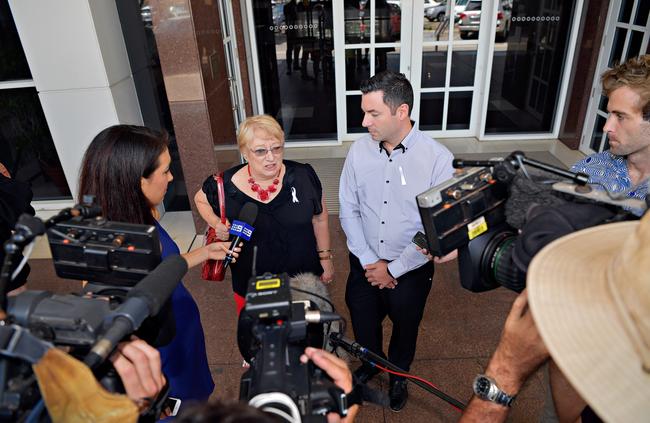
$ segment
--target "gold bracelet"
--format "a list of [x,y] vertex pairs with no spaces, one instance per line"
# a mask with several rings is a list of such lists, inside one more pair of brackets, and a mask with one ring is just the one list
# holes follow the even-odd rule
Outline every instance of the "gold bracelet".
[[323,249],[321,250],[317,250],[317,253],[320,253],[318,254],[322,253],[331,252],[334,250],[330,249]]
[[321,261],[328,260],[332,260],[333,256],[332,255],[328,255],[330,256],[324,257],[319,256],[319,260]]

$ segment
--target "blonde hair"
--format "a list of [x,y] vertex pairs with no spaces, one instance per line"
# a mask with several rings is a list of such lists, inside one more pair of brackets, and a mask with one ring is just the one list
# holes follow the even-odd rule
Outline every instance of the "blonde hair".
[[252,141],[255,135],[255,130],[260,130],[264,132],[271,138],[275,138],[284,144],[284,132],[278,122],[272,117],[268,115],[257,115],[249,117],[242,122],[239,128],[237,136],[237,141],[240,151]]
[[640,97],[640,102],[639,107],[642,113],[644,120],[650,121],[650,55],[643,55],[630,59],[622,64],[615,65],[612,69],[608,70],[602,75],[601,80],[603,91],[606,96],[610,96],[611,92],[621,87],[626,86],[634,90]]

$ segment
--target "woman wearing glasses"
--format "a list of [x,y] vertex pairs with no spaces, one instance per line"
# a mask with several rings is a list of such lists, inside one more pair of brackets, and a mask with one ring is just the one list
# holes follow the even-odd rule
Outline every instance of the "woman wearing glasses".
[[252,202],[258,205],[258,212],[251,241],[243,247],[236,264],[231,265],[233,288],[238,313],[243,308],[248,279],[252,276],[253,258],[253,247],[258,246],[256,269],[258,275],[265,272],[278,273],[286,272],[291,276],[300,273],[309,272],[319,275],[323,283],[331,282],[334,275],[331,253],[327,211],[324,200],[320,181],[311,166],[283,159],[284,145],[284,133],[278,122],[268,115],[248,117],[240,126],[237,138],[239,149],[247,163],[228,169],[223,173],[227,221],[225,225],[221,223],[216,181],[210,175],[195,196],[195,201],[198,211],[206,222],[215,229],[220,239],[227,239],[230,222],[237,219],[244,204]]

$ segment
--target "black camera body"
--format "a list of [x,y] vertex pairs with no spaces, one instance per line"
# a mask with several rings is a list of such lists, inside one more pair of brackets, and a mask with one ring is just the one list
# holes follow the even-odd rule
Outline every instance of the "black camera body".
[[161,257],[159,237],[155,226],[134,224],[109,221],[101,217],[86,219],[78,217],[61,222],[48,229],[47,235],[57,275],[62,278],[85,280],[101,284],[130,287],[139,281],[158,265]]
[[306,364],[300,362],[300,357],[307,346],[322,348],[324,344],[323,327],[313,315],[315,306],[311,301],[301,302],[292,302],[287,274],[275,275],[267,273],[257,277],[251,278],[246,297],[246,305],[240,316],[238,328],[238,342],[241,354],[250,364],[250,369],[241,377],[240,392],[240,399],[264,410],[279,410],[283,413],[299,417],[304,422],[325,421],[327,412],[337,412],[344,417],[347,412],[346,396],[321,370],[310,362]]
[[[506,158],[483,161],[453,160],[457,171],[454,177],[418,195],[416,199],[428,242],[428,249],[432,255],[441,257],[457,249],[461,286],[473,292],[481,292],[503,286],[518,292],[525,288],[526,270],[532,255],[552,240],[576,230],[608,222],[635,218],[623,208],[641,206],[640,200],[611,200],[602,192],[587,186],[588,175],[571,172],[527,158],[520,152],[514,152]],[[527,172],[525,164],[556,176],[552,178]],[[531,220],[527,221],[532,203],[539,205]],[[559,217],[565,225],[556,225],[551,220]],[[563,177],[573,182],[560,181],[557,176]]]
[[473,167],[460,170],[450,179],[416,196],[422,222],[427,235],[429,252],[436,256],[443,256],[466,245],[472,240],[485,232],[489,229],[505,222],[504,206],[508,196],[507,184],[500,183],[494,178],[490,168],[482,167]]
[[[33,239],[47,230],[48,238],[57,275],[61,277],[89,281],[80,293],[63,295],[45,291],[29,290],[2,300],[7,303],[0,357],[0,421],[18,421],[34,407],[40,396],[30,363],[34,361],[29,348],[18,353],[15,346],[22,334],[35,342],[64,348],[73,356],[82,360],[105,332],[116,316],[115,312],[126,299],[130,289],[161,263],[160,244],[156,227],[108,221],[100,217],[71,216],[70,208],[44,223],[34,217],[23,215],[16,226],[15,234],[5,244],[5,250],[13,252],[5,257],[5,266]],[[100,383],[110,392],[123,392],[123,385],[108,361],[93,369]],[[138,333],[148,340],[159,339],[160,318],[147,318]],[[13,333],[12,339],[4,339],[5,334]]]

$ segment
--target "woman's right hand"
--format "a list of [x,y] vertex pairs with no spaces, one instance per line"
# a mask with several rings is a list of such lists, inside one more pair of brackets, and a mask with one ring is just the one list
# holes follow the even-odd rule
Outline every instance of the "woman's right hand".
[[[231,243],[223,241],[221,242],[214,242],[193,250],[187,253],[183,253],[182,255],[188,263],[188,267],[192,267],[201,264],[207,260],[223,260],[227,254],[232,252],[228,249]],[[241,243],[236,247],[232,250],[233,259],[232,262],[235,263],[241,249],[242,243]]]
[[227,248],[231,247],[229,242],[215,242],[202,247],[207,249],[208,259],[213,260],[223,260],[227,254],[232,254],[233,258],[231,263],[235,263],[241,249],[243,242],[236,246],[232,251]]

